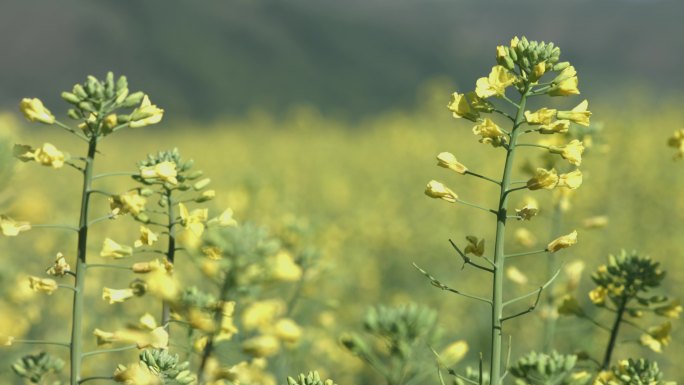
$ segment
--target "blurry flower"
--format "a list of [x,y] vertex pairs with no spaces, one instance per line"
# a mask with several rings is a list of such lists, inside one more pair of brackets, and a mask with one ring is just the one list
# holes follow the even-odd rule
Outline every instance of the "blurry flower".
[[580,279],[581,279],[581,275],[585,267],[584,262],[578,260],[569,263],[565,266],[564,270],[567,277],[567,282],[568,290],[570,291],[575,289],[579,283]]
[[219,247],[213,246],[202,247],[202,252],[208,259],[216,261],[222,259],[222,251]]
[[131,270],[135,273],[142,273],[140,274],[149,273],[161,269],[161,264],[157,258],[155,260],[147,262],[137,262],[132,265]]
[[233,210],[229,208],[221,213],[218,217],[212,219],[207,222],[207,226],[217,226],[224,227],[237,226],[237,221],[233,217]]
[[654,309],[655,314],[665,317],[673,319],[678,319],[682,311],[682,307],[679,300],[675,300],[670,303],[664,306],[658,307]]
[[0,335],[0,346],[10,346],[12,345],[15,338],[12,336],[10,336]]
[[215,326],[213,318],[208,314],[194,307],[189,310],[187,317],[187,321],[192,328],[208,333],[215,331]]
[[464,254],[469,254],[471,253],[477,256],[483,256],[485,249],[485,239],[478,240],[475,236],[470,235],[465,237],[468,242],[464,250]]
[[557,189],[554,191],[553,198],[555,204],[559,207],[561,211],[566,212],[571,209],[571,199],[574,194],[574,190],[567,188]]
[[537,239],[528,229],[524,228],[517,228],[514,234],[515,240],[522,246],[527,247],[531,247],[537,243]]
[[140,167],[140,173],[141,177],[145,179],[159,179],[175,186],[178,182],[176,178],[177,176],[176,163],[169,161],[165,161],[154,165],[155,166]]
[[108,115],[103,119],[103,123],[105,130],[110,131],[116,126],[118,122],[117,115],[113,113]]
[[539,124],[548,125],[555,119],[557,111],[556,109],[549,109],[544,107],[538,110],[533,113],[529,111],[525,111],[524,115],[528,124],[535,125]]
[[510,267],[506,269],[506,274],[507,278],[511,280],[513,282],[522,285],[527,284],[529,280],[527,276],[518,269],[515,267]]
[[42,292],[46,293],[50,295],[58,289],[58,285],[56,281],[52,279],[46,278],[41,278],[33,276],[29,276],[29,285],[31,289],[38,292]]
[[564,133],[568,132],[570,125],[570,120],[557,120],[547,124],[539,126],[539,132],[542,134],[547,134]]
[[438,165],[439,166],[450,169],[460,174],[466,174],[467,169],[464,165],[457,161],[456,157],[452,153],[446,152],[442,152],[437,155]]
[[452,203],[455,202],[458,198],[457,194],[447,187],[440,182],[433,180],[427,184],[425,191],[426,195],[433,198],[438,198]]
[[47,124],[52,124],[55,122],[55,118],[47,108],[45,108],[41,100],[37,98],[27,99],[29,98],[24,98],[20,103],[20,108],[26,119],[32,122],[39,122]]
[[478,142],[485,144],[490,144],[494,147],[498,147],[506,143],[505,133],[501,129],[498,125],[496,125],[490,118],[486,118],[477,125],[473,127],[473,134],[482,136]]
[[438,358],[439,365],[447,368],[453,366],[462,360],[465,356],[468,351],[469,347],[466,341],[462,340],[454,342],[446,347],[439,353]]
[[134,290],[129,288],[125,289],[113,289],[105,287],[103,288],[102,299],[110,302],[108,304],[121,303],[135,296]]
[[583,222],[584,227],[588,229],[607,227],[609,220],[607,216],[593,216],[595,217],[590,217],[585,219]]
[[97,345],[99,346],[119,341],[115,333],[107,332],[101,330],[96,328],[93,333],[95,336],[97,340]]
[[516,209],[516,214],[520,220],[529,220],[538,214],[539,210],[538,202],[534,198],[530,197],[525,197],[524,205],[521,209]]
[[271,276],[274,280],[284,282],[295,282],[301,279],[303,272],[300,266],[295,263],[294,259],[290,253],[286,251],[279,251],[276,255],[271,258],[269,265],[271,273]]
[[295,343],[299,341],[303,333],[301,328],[296,322],[288,318],[284,318],[277,321],[274,328],[274,333],[277,338],[284,342],[291,343]]
[[580,316],[584,314],[584,312],[580,306],[578,301],[573,295],[567,294],[562,298],[562,302],[558,308],[558,313],[564,315],[573,315]]
[[161,379],[148,368],[141,363],[132,363],[127,366],[119,365],[111,378],[116,382],[128,385],[161,385],[162,383]]
[[132,255],[133,250],[130,246],[122,245],[109,238],[105,238],[103,243],[103,247],[100,253],[100,257],[109,257],[117,259],[123,258]]
[[276,354],[280,348],[279,340],[275,336],[269,335],[263,335],[250,338],[243,342],[241,347],[243,352],[254,357],[267,357]]
[[553,81],[553,84],[548,93],[551,96],[563,96],[576,95],[580,93],[578,89],[578,80],[575,68],[573,66],[569,66],[564,69],[561,72]]
[[581,186],[583,179],[582,173],[580,170],[576,170],[569,173],[561,174],[559,178],[558,185],[560,187],[566,187],[573,190],[578,188]]
[[283,314],[286,306],[282,300],[276,299],[268,300],[255,302],[248,306],[242,313],[242,323],[244,328],[248,331],[262,327],[266,327],[272,324],[276,318]]
[[238,332],[237,328],[234,324],[233,316],[235,307],[235,302],[231,301],[229,302],[224,302],[222,308],[222,316],[220,330],[215,339],[217,341],[230,340],[232,336]]
[[0,215],[0,229],[3,235],[8,236],[17,236],[20,232],[27,231],[31,229],[30,222],[18,222],[13,219],[9,217],[4,215]]
[[142,101],[140,106],[133,111],[130,116],[129,126],[132,128],[143,127],[149,125],[155,124],[160,122],[163,116],[164,110],[159,108],[155,105],[151,104],[149,98],[146,94]]
[[559,237],[551,242],[547,246],[547,250],[550,252],[555,252],[562,249],[567,248],[577,243],[577,231],[573,231],[572,233]]
[[502,66],[498,65],[493,67],[488,77],[479,78],[476,83],[476,89],[475,91],[477,95],[482,98],[487,98],[493,96],[503,96],[507,87],[515,83],[517,79],[515,75]]
[[589,292],[589,297],[592,302],[593,303],[598,306],[601,306],[605,304],[605,298],[606,300],[608,294],[608,290],[605,287],[601,286],[596,287],[596,288]]
[[67,263],[65,258],[61,252],[56,254],[54,265],[47,270],[47,274],[53,276],[63,276],[70,271],[70,265]]
[[149,313],[145,313],[139,320],[138,324],[141,329],[153,330],[157,328],[159,326],[156,321],[154,317]]
[[677,152],[674,157],[675,159],[680,158],[684,158],[684,129],[680,129],[677,131],[675,131],[673,137],[669,138],[668,143],[669,146],[675,148]]
[[585,149],[582,142],[575,139],[562,148],[557,147],[553,147],[553,146],[549,148],[550,152],[554,154],[560,154],[562,158],[567,159],[572,165],[579,166],[581,163],[582,159],[581,157],[584,150]]
[[558,111],[557,115],[558,119],[562,119],[569,120],[577,124],[589,127],[590,121],[591,112],[587,110],[588,106],[588,101],[584,100],[574,108],[570,111]]
[[134,242],[134,247],[138,248],[144,245],[150,246],[154,244],[158,239],[158,235],[153,232],[148,228],[144,226],[140,226],[140,238]]
[[153,270],[148,277],[147,282],[147,288],[149,292],[158,297],[167,301],[172,301],[176,299],[180,289],[177,281],[165,269],[159,269],[157,270]]
[[109,198],[110,206],[113,215],[123,215],[129,213],[136,216],[143,212],[145,210],[146,198],[140,195],[138,190],[134,189],[120,195],[114,195]]
[[541,168],[537,168],[535,175],[527,181],[527,185],[528,189],[532,190],[545,189],[552,189],[556,187],[559,183],[559,178],[557,174],[555,169],[548,170]]
[[663,348],[670,344],[671,338],[670,334],[671,330],[671,323],[668,321],[659,326],[651,327],[647,329],[647,333],[643,334],[640,338],[640,343],[644,346],[648,347],[655,352],[661,353]]

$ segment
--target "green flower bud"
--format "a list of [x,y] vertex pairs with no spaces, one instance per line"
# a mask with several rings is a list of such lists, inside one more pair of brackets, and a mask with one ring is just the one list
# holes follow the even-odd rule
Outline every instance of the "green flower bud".
[[66,102],[76,105],[82,100],[79,97],[72,93],[68,92],[64,91],[66,92],[62,92],[61,96]]
[[552,67],[553,71],[561,71],[566,68],[570,66],[570,63],[568,62],[559,62],[561,63],[557,63]]
[[109,99],[113,97],[115,92],[114,76],[112,72],[111,71],[106,74],[105,82],[104,91],[105,96]]
[[69,109],[67,113],[67,116],[75,120],[79,120],[83,118],[83,116],[80,110],[73,109]]
[[136,106],[140,104],[145,95],[144,93],[139,91],[129,95],[121,104],[122,107],[128,108]]
[[206,178],[197,182],[193,185],[193,189],[197,191],[201,190],[206,187],[210,184],[211,180],[210,178]]

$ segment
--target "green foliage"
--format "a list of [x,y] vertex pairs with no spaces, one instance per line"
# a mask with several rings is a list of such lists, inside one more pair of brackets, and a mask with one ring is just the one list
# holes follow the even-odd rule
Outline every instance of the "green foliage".
[[317,371],[313,371],[308,373],[307,375],[301,374],[296,378],[290,377],[287,378],[287,385],[335,385],[335,383],[330,379],[325,380],[321,380],[319,373]]
[[37,384],[42,382],[47,375],[61,372],[64,366],[64,361],[45,352],[39,352],[41,353],[27,355],[19,359],[12,364],[11,367],[15,374],[26,379],[31,382]]
[[517,378],[516,384],[521,385],[549,385],[553,384],[576,385],[582,385],[588,382],[592,376],[589,373],[583,372],[572,374],[578,357],[574,355],[562,355],[555,351],[550,354],[531,352],[517,361],[514,366],[510,368],[510,373]]

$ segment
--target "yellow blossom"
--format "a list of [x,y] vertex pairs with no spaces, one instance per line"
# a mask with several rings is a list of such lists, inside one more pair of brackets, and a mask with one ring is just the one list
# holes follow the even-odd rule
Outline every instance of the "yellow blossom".
[[11,218],[5,215],[0,215],[0,229],[3,235],[8,236],[17,236],[20,232],[27,231],[31,229],[30,222],[18,222]]
[[188,312],[187,321],[192,328],[205,332],[210,333],[214,332],[215,328],[214,321],[210,314],[208,314],[196,308],[191,308]]
[[538,62],[533,68],[533,69],[532,73],[530,77],[532,81],[536,81],[542,77],[545,74],[546,70],[546,62]]
[[42,292],[46,293],[50,295],[58,289],[58,285],[56,281],[52,279],[46,278],[41,278],[33,276],[29,276],[29,285],[31,289],[38,292]]
[[254,329],[266,327],[272,324],[277,317],[284,313],[285,307],[285,303],[281,300],[274,299],[270,300],[267,300],[255,302],[248,306],[242,313],[242,324],[245,329],[249,331]]
[[447,108],[451,111],[454,118],[463,118],[475,122],[480,118],[480,112],[488,112],[492,111],[493,107],[490,103],[476,95],[475,92],[469,92],[465,94],[461,94],[454,92],[451,97],[451,99],[447,106]]
[[510,44],[510,46],[512,49],[516,48],[520,40],[519,39],[516,35],[515,37],[511,39]]
[[96,328],[93,333],[95,336],[97,340],[97,345],[99,346],[119,341],[119,339],[115,333],[103,331],[99,329]]
[[643,345],[648,347],[655,352],[661,353],[663,348],[670,344],[671,338],[670,334],[671,330],[671,323],[668,321],[659,326],[651,327],[647,329],[647,333],[643,334],[640,338],[640,343]]
[[608,294],[608,290],[605,287],[601,286],[596,287],[596,288],[589,292],[589,297],[592,302],[596,305],[601,306],[605,304],[605,298],[606,300]]
[[237,328],[234,324],[233,316],[235,307],[235,302],[231,301],[223,303],[222,310],[222,318],[221,323],[220,330],[215,339],[217,341],[230,340],[234,334],[238,332]]
[[154,317],[150,313],[146,313],[139,319],[138,324],[140,328],[150,330],[150,331],[155,329],[159,326],[156,321]]
[[276,354],[280,348],[280,342],[274,335],[262,335],[260,336],[250,338],[243,342],[241,347],[243,352],[255,357],[267,357]]
[[11,346],[13,343],[15,338],[12,336],[10,336],[0,335],[0,346]]
[[291,343],[295,343],[299,341],[303,333],[301,328],[296,322],[288,318],[284,318],[277,321],[274,328],[274,333],[277,338],[284,342]]
[[503,96],[505,93],[505,89],[515,83],[517,79],[515,75],[502,66],[498,65],[493,67],[488,77],[479,78],[476,83],[476,89],[475,91],[478,97],[483,98],[487,98],[493,96]]
[[567,133],[569,129],[570,125],[570,120],[557,120],[545,125],[541,125],[539,128],[539,133],[543,134]]
[[566,285],[569,291],[576,289],[579,282],[581,278],[581,275],[585,267],[584,262],[577,260],[579,261],[574,261],[569,263],[565,266],[564,271],[567,277],[567,281]]
[[608,225],[609,219],[607,216],[593,216],[595,217],[590,217],[585,219],[583,222],[583,226],[588,229],[599,228],[605,227]]
[[569,120],[577,124],[585,126],[589,126],[590,120],[591,112],[587,110],[588,106],[588,101],[584,100],[574,108],[570,111],[559,111],[557,114],[558,119],[562,119]]
[[103,288],[102,299],[110,302],[108,304],[121,303],[135,296],[134,290],[129,288],[125,289],[113,289],[105,287]]
[[557,111],[556,109],[541,108],[533,113],[529,111],[525,111],[524,115],[528,124],[533,125],[543,124],[544,125],[549,125],[555,119]]
[[47,270],[47,274],[53,276],[63,276],[70,271],[70,265],[67,263],[65,258],[61,252],[56,255],[54,265]]
[[159,108],[155,105],[151,104],[149,98],[146,94],[142,101],[140,106],[133,111],[130,116],[130,120],[129,125],[132,128],[143,127],[149,125],[155,124],[160,122],[163,116],[164,110]]
[[202,248],[202,252],[208,259],[216,261],[222,259],[222,252],[221,248],[214,246],[208,246]]
[[113,374],[112,378],[115,382],[122,383],[126,385],[161,385],[162,383],[161,378],[141,363],[132,363],[127,366],[119,365]]
[[64,153],[60,151],[53,145],[49,143],[44,143],[41,147],[35,150],[34,154],[34,158],[36,162],[42,165],[46,166],[50,166],[56,169],[63,167],[64,164],[67,157]]
[[452,367],[463,359],[470,348],[465,340],[459,340],[452,343],[447,346],[439,353],[438,357],[438,361],[440,366],[447,367]]
[[104,127],[107,131],[111,131],[114,127],[115,128],[118,122],[117,115],[113,113],[108,115],[103,119],[103,123]]
[[140,176],[145,179],[159,179],[167,183],[174,185],[178,183],[177,178],[176,180],[177,174],[176,163],[169,161],[163,161],[152,166],[140,167]]
[[471,253],[477,256],[483,256],[485,249],[485,239],[478,240],[475,236],[470,235],[465,237],[468,243],[464,250],[464,254],[469,254]]
[[654,309],[655,314],[665,317],[674,319],[678,319],[682,311],[682,307],[679,300],[675,300],[670,303],[664,306],[658,307]]
[[546,249],[550,252],[555,252],[565,248],[567,248],[577,243],[577,231],[573,231],[572,233],[559,237],[548,244]]
[[556,187],[559,183],[559,178],[557,174],[555,169],[548,170],[541,168],[537,168],[535,176],[527,181],[527,185],[528,189],[532,190],[545,189],[552,189]]
[[468,168],[461,163],[457,161],[456,157],[452,153],[446,152],[442,152],[437,155],[438,165],[439,166],[450,169],[460,174],[465,174]]
[[207,226],[215,226],[226,227],[237,226],[237,221],[233,217],[233,209],[228,208],[221,213],[218,217],[212,219],[207,222]]
[[442,199],[449,202],[453,203],[458,199],[458,195],[450,189],[440,182],[433,180],[426,185],[425,194],[430,197]]
[[529,280],[527,276],[521,271],[515,267],[510,267],[506,269],[506,277],[512,281],[513,282],[522,285],[527,284]]
[[146,282],[149,292],[158,297],[167,301],[172,301],[176,299],[180,290],[178,282],[175,280],[173,276],[163,269],[159,269],[151,272]]
[[270,259],[269,267],[270,267],[271,276],[274,280],[284,282],[295,282],[301,279],[303,272],[300,266],[296,264],[292,255],[286,251],[280,251]]
[[564,315],[580,315],[584,314],[584,313],[580,306],[578,300],[573,296],[567,293],[562,299],[561,304],[558,308],[558,313]]
[[515,239],[517,243],[523,246],[528,247],[532,246],[537,243],[537,239],[528,229],[524,228],[517,228],[514,234]]
[[145,245],[150,246],[154,244],[158,239],[158,235],[156,234],[150,229],[144,226],[140,226],[140,238],[134,242],[134,247],[138,248]]
[[580,93],[577,87],[578,85],[578,80],[576,71],[573,66],[569,66],[564,69],[561,72],[553,81],[553,85],[548,93],[551,96],[563,96],[576,95]]
[[146,198],[140,195],[138,190],[134,189],[120,195],[114,195],[109,198],[110,208],[113,215],[123,215],[129,213],[136,216],[143,212],[145,210]]
[[158,259],[148,262],[139,262],[135,263],[131,266],[131,270],[135,273],[145,274],[154,271],[161,269],[161,264]]
[[28,99],[30,98],[24,98],[20,103],[20,108],[22,112],[27,119],[32,122],[39,122],[47,124],[52,124],[55,122],[55,118],[47,108],[45,107],[40,99],[36,98]]
[[675,159],[680,158],[684,158],[684,129],[680,129],[674,133],[673,137],[669,138],[668,142],[668,146],[675,148],[677,152],[674,157]]
[[100,253],[100,257],[109,257],[117,259],[123,258],[132,255],[133,250],[130,246],[122,245],[109,238],[105,238],[103,243],[103,247]]
[[585,148],[582,142],[575,139],[563,147],[559,147],[551,146],[549,149],[551,153],[556,154],[560,154],[562,158],[566,159],[572,164],[576,166],[580,165],[582,160],[581,156]]
[[582,185],[583,178],[582,174],[580,170],[576,170],[569,173],[563,174],[560,175],[558,185],[560,187],[566,187],[573,190],[578,188]]
[[494,123],[491,119],[485,118],[482,122],[477,125],[473,127],[473,134],[482,136],[478,142],[485,144],[490,144],[494,147],[498,147],[506,143],[505,133],[503,132],[499,126]]
[[538,203],[534,198],[530,197],[526,197],[524,202],[524,206],[519,209],[515,209],[516,213],[520,220],[529,220],[533,217],[537,215],[539,211],[539,207]]

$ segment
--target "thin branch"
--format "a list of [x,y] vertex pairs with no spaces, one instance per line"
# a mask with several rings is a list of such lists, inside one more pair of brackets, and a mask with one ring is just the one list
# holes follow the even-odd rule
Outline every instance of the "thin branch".
[[91,189],[89,190],[88,190],[87,194],[100,194],[109,197],[116,195],[106,191],[102,190],[95,189]]
[[543,249],[532,251],[517,253],[513,254],[505,255],[505,258],[511,258],[523,256],[538,254],[542,253],[549,252],[549,250],[545,248],[546,249]]
[[432,285],[440,289],[454,293],[472,299],[487,303],[491,305],[492,304],[491,300],[472,295],[460,292],[460,291],[453,289],[446,285],[442,283],[432,276],[427,272],[419,267],[417,264],[413,263],[413,266],[430,280]]
[[117,218],[116,217],[116,215],[112,214],[108,214],[108,215],[97,218],[89,222],[87,225],[89,227],[93,225],[102,221],[113,219]]
[[113,380],[113,377],[111,376],[90,376],[92,377],[87,377],[80,380],[77,382],[80,384],[93,380]]
[[465,175],[470,175],[489,181],[495,184],[500,186],[501,185],[500,181],[498,181],[496,180],[482,175],[471,171],[470,170],[466,170],[465,173]]
[[96,355],[115,352],[119,352],[133,349],[137,349],[137,344],[132,344],[134,345],[129,345],[117,348],[106,349],[96,350],[88,352],[83,353],[81,357],[84,358]]
[[63,229],[70,230],[75,232],[79,232],[78,228],[71,226],[67,225],[49,224],[31,224],[31,228],[33,229],[38,228],[50,228]]
[[503,303],[503,307],[507,306],[518,301],[522,300],[534,295],[535,294],[540,290],[544,289],[555,280],[559,274],[562,268],[562,265],[556,272],[545,284],[541,286],[539,290],[536,290],[529,293],[516,298],[510,300]]
[[126,266],[115,265],[111,264],[88,264],[87,267],[88,269],[93,268],[110,268],[114,269],[131,270],[131,268]]
[[19,339],[15,339],[11,341],[13,344],[22,343],[20,344],[35,345],[50,345],[61,346],[67,348],[71,347],[69,346],[71,345],[67,342],[48,341],[42,340],[29,340]]
[[[610,332],[611,330],[610,328],[603,325],[583,312],[582,314],[578,314],[578,318],[579,317],[588,321],[594,325],[605,331]],[[600,362],[599,365],[600,367]]]
[[69,162],[66,162],[64,163],[71,167],[77,170],[82,173],[83,171],[84,173],[84,168],[81,167],[73,163]]
[[551,148],[548,146],[538,144],[526,143],[520,143],[522,144],[517,144],[516,147],[533,147],[542,148],[548,150]]
[[502,324],[505,321],[524,315],[529,313],[535,310],[538,305],[541,295],[542,292],[544,288],[540,287],[535,301],[533,305],[527,309],[513,315],[502,318],[501,320]]
[[496,215],[497,213],[497,211],[480,206],[476,204],[471,203],[460,199],[456,199],[455,201],[462,204],[472,207],[488,212],[492,213]]
[[77,292],[76,288],[70,285],[62,284],[61,284],[56,285],[60,288],[71,290],[75,292],[76,290]]
[[507,195],[513,192],[520,190],[528,189],[528,187],[526,184],[525,186],[517,187],[506,190],[504,194]]
[[55,120],[55,124],[60,127],[80,138],[82,140],[89,142],[89,139],[82,134],[80,133],[76,130],[61,122],[57,120]]
[[478,385],[479,385],[478,382],[475,381],[459,374],[452,369],[449,368],[447,369],[449,374],[458,378],[471,384]]
[[512,121],[512,122],[516,122],[515,121],[514,117],[511,116],[507,113],[501,110],[497,109],[493,109],[494,112],[496,112]]
[[521,108],[520,107],[519,104],[516,103],[510,99],[504,94],[505,95],[501,95],[502,99],[506,101],[512,105],[517,109]]
[[485,267],[473,262],[472,262],[471,258],[465,255],[451,239],[449,239],[449,241],[452,246],[463,260],[464,263],[462,267],[462,271],[464,269],[466,264],[468,264],[482,270],[492,273],[494,272],[494,269]]
[[115,172],[111,173],[105,173],[94,175],[91,180],[94,180],[107,177],[116,176],[134,176],[138,175],[138,173],[124,172]]

